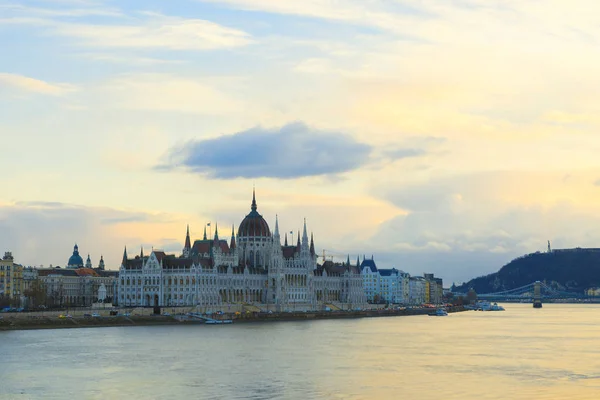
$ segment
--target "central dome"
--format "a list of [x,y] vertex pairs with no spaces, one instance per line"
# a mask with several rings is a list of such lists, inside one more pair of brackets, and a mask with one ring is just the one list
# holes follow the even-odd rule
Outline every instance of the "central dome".
[[251,211],[244,219],[240,224],[238,230],[238,237],[270,237],[271,235],[269,227],[267,223],[261,215],[257,212],[257,208],[254,190],[253,192],[253,198],[252,202]]

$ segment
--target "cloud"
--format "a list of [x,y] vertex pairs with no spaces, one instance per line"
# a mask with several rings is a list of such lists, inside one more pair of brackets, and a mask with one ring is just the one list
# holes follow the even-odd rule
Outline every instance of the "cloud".
[[395,160],[400,159],[412,157],[416,157],[425,154],[425,150],[421,149],[403,148],[394,149],[385,151],[385,155],[386,155],[390,158]]
[[[405,212],[380,224],[378,232],[360,245],[372,248],[376,254],[387,254],[386,262],[397,259],[395,266],[415,273],[416,266],[423,272],[431,270],[453,280],[464,280],[495,271],[515,257],[544,249],[549,239],[555,248],[582,247],[597,247],[600,240],[600,215],[596,205],[600,197],[589,184],[591,173],[572,172],[570,180],[564,181],[563,174],[498,171],[473,173],[435,178],[425,182],[398,185],[388,180],[385,187],[374,187],[372,193],[381,193],[383,197]],[[419,264],[409,264],[411,260]]]
[[165,244],[172,245],[171,240],[167,242],[161,240],[169,231],[183,235],[185,224],[172,215],[121,210],[103,207],[88,207],[57,202],[46,202],[39,201],[0,204],[0,252],[11,250],[16,262],[25,265],[45,265],[64,266],[72,252],[73,245],[77,243],[82,254],[91,254],[94,265],[98,263],[101,254],[103,255],[108,269],[118,269],[124,245],[138,249],[141,243],[153,244],[156,248]]
[[410,18],[417,16],[421,18],[426,17],[432,17],[432,13],[424,8],[415,7],[377,0],[366,2],[359,0],[346,0],[331,2],[316,0],[297,1],[293,0],[281,0],[277,1],[265,0],[198,0],[205,2],[211,2],[229,6],[233,8],[250,11],[257,11],[322,19],[349,23],[364,26],[371,26],[387,30],[396,31],[403,22]]
[[[90,9],[76,11],[49,11],[45,14],[36,13],[41,17],[32,17],[28,14],[18,12],[11,17],[0,19],[1,23],[38,26],[44,29],[46,34],[69,37],[78,40],[82,45],[103,48],[120,48],[190,50],[209,50],[245,46],[254,42],[249,34],[244,31],[224,26],[207,20],[169,16],[156,13],[146,12],[128,16],[129,24],[124,24],[119,19],[120,24],[97,24],[73,22],[68,22],[58,18],[62,15],[85,16]],[[110,15],[110,10],[105,12]]]
[[276,129],[267,129],[259,127],[216,138],[190,142],[183,146],[171,150],[166,164],[161,169],[171,169],[179,166],[187,168],[192,171],[206,174],[212,178],[223,179],[268,177],[272,178],[289,179],[310,176],[337,174],[354,170],[368,162],[372,148],[368,145],[356,141],[348,135],[342,133],[316,130],[302,123],[292,123]]
[[235,77],[225,78],[214,78],[207,77],[197,78],[188,78],[170,74],[148,73],[132,73],[114,77],[95,88],[100,96],[97,96],[106,107],[122,109],[164,111],[210,115],[228,115],[239,110],[249,109],[242,102],[227,95],[220,87],[230,85],[239,80]]
[[[22,13],[29,16],[33,15],[53,17],[74,17],[97,16],[116,17],[120,17],[124,15],[119,11],[114,9],[92,7],[71,9],[55,9],[32,7],[16,4],[7,4],[5,5],[0,5],[0,10],[4,10],[4,12]],[[93,4],[85,4],[81,3],[75,5],[84,6]]]
[[16,90],[20,92],[27,92],[58,96],[77,90],[74,85],[63,83],[50,83],[40,80],[22,75],[7,73],[0,73],[0,90],[1,88]]

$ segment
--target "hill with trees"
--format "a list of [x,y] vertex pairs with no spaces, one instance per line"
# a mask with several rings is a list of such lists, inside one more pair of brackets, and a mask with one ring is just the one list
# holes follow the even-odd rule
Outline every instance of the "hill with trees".
[[526,255],[513,260],[501,268],[498,272],[476,278],[453,288],[454,292],[466,293],[471,287],[478,293],[490,293],[518,288],[539,280],[557,289],[567,291],[580,292],[592,287],[600,287],[600,249],[595,248],[556,249],[545,253],[538,252]]

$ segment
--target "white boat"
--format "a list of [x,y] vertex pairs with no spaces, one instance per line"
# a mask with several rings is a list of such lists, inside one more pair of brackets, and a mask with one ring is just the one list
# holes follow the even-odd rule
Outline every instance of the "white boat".
[[505,309],[501,306],[500,306],[496,303],[491,304],[490,302],[486,301],[481,301],[477,303],[477,308],[482,311],[504,311]]
[[439,308],[434,312],[427,314],[430,316],[448,316],[448,315],[447,311],[441,308]]

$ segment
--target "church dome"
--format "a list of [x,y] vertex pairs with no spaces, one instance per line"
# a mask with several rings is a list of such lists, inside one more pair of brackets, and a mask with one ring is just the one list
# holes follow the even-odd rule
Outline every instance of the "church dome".
[[257,212],[257,208],[254,191],[253,194],[253,198],[252,202],[251,211],[244,219],[240,224],[238,230],[238,237],[271,237],[270,229],[267,223],[263,217]]
[[76,246],[75,244],[73,253],[68,262],[68,267],[74,268],[83,267],[84,263],[82,258],[79,254],[77,244]]

